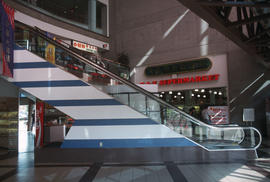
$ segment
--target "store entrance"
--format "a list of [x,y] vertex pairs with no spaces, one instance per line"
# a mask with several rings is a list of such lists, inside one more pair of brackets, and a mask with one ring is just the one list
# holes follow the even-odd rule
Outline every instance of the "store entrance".
[[18,152],[33,152],[34,150],[34,145],[35,127],[35,101],[26,96],[25,94],[21,93],[20,92],[19,113],[18,133]]

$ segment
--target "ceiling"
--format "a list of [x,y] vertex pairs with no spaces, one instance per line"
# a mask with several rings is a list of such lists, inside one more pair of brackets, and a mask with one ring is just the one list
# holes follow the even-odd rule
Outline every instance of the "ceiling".
[[264,65],[265,67],[270,68],[270,1],[266,0],[177,0],[182,4],[188,8],[208,23],[210,27],[215,29],[223,34],[251,55],[252,55],[255,60],[256,61]]

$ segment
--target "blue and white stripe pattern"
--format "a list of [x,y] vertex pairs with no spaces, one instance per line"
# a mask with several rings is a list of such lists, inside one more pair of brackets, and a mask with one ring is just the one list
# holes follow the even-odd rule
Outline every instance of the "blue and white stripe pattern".
[[196,146],[196,144],[187,139],[183,136],[160,124],[150,119],[144,115],[122,104],[110,96],[102,92],[89,84],[82,81],[76,77],[58,68],[39,57],[25,50],[16,50],[14,54],[15,65],[14,70],[14,78],[9,80],[27,92],[57,108],[57,109],[73,118],[75,121],[62,144],[62,148],[125,148],[148,147],[155,147]]

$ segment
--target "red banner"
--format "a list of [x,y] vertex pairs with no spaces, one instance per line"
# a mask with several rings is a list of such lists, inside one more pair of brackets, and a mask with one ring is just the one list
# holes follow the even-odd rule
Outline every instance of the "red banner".
[[36,104],[36,130],[35,143],[35,147],[39,147],[43,146],[43,136],[44,134],[43,135],[44,130],[43,132],[44,126],[43,128],[44,122],[44,103],[39,101]]
[[1,34],[2,44],[3,46],[1,51],[2,67],[2,73],[4,76],[13,77],[13,69],[14,65],[13,61],[14,57],[13,53],[14,47],[14,9],[10,7],[2,0],[0,0],[0,9],[1,19],[0,17],[1,23]]

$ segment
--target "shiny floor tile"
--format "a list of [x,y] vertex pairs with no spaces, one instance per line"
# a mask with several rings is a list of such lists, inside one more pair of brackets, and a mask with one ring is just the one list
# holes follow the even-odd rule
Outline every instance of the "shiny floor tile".
[[160,164],[142,164],[138,166],[126,165],[115,165],[89,164],[89,166],[74,166],[70,165],[56,166],[53,165],[34,167],[34,153],[21,153],[16,156],[12,155],[7,157],[6,159],[1,158],[0,163],[0,181],[7,182],[64,182],[82,182],[86,181],[103,182],[179,182],[177,181],[186,182],[270,182],[270,160],[258,160],[246,163],[216,163],[194,164],[181,164],[177,165],[172,162]]
[[184,176],[189,180],[187,181],[192,181],[219,182],[270,182],[270,179],[246,165],[242,164],[229,163],[227,164],[207,164],[185,165],[178,165],[179,169],[183,172]]
[[169,182],[173,182],[172,178],[167,170],[165,165],[161,166],[146,166],[126,167],[102,167],[98,173],[94,180],[94,182],[113,182],[117,181],[122,182],[151,182],[165,182],[163,181]]
[[13,182],[17,181],[22,182],[37,182],[35,181],[42,182],[57,182],[62,181],[71,182],[75,182],[80,181],[81,178],[85,173],[88,169],[88,167],[44,167],[39,167],[35,168],[27,168],[21,171],[15,175],[3,181],[6,182]]

